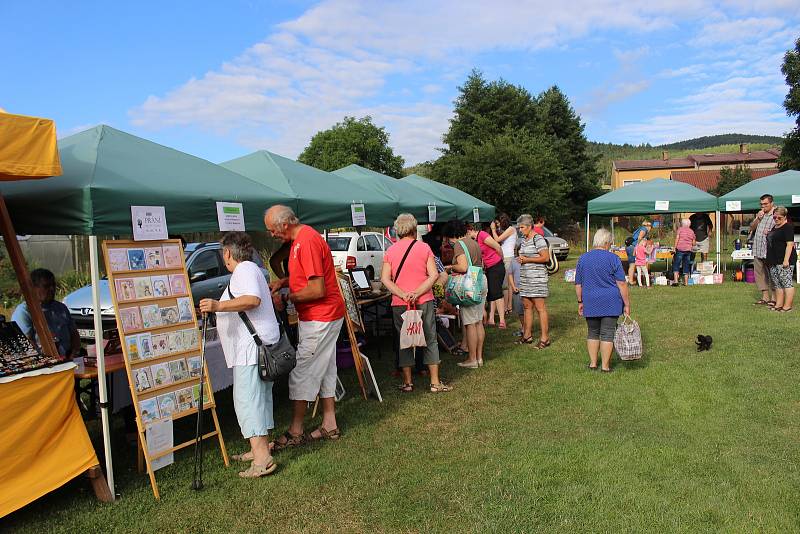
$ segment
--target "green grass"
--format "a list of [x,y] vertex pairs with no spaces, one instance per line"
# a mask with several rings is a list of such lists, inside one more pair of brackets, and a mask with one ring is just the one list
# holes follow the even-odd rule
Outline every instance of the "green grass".
[[[800,529],[800,396],[797,385],[799,313],[778,315],[750,305],[755,296],[751,285],[728,282],[721,286],[632,288],[633,315],[642,325],[646,354],[640,363],[616,363],[616,371],[608,376],[586,370],[585,323],[576,315],[573,287],[563,282],[561,273],[551,280],[550,310],[553,346],[544,351],[514,346],[510,330],[489,332],[486,367],[475,371],[461,370],[446,354],[443,373],[457,387],[450,395],[430,395],[423,388],[408,396],[397,393],[388,374],[390,356],[376,361],[385,397],[384,404],[357,399],[351,372],[342,372],[349,395],[338,407],[343,440],[283,453],[276,457],[282,469],[271,479],[240,481],[234,467],[224,469],[216,449],[207,449],[204,491],[191,491],[192,451],[177,454],[176,464],[157,472],[163,500],[153,500],[147,477],[136,472],[133,448],[125,443],[118,420],[114,448],[119,500],[116,504],[96,504],[86,481],[79,479],[2,520],[4,527],[20,532],[229,532],[233,531],[298,532],[403,532],[554,531],[558,532],[793,531]],[[225,436],[231,453],[244,450],[230,402],[229,391],[219,396]],[[276,389],[278,430],[283,431],[289,419],[284,385]],[[695,353],[694,339],[699,332],[715,337],[712,352]]]

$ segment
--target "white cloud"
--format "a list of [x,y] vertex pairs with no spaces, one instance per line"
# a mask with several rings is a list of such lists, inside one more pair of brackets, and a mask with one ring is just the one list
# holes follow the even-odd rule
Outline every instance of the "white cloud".
[[[741,32],[771,31],[773,40],[785,39],[780,19],[770,17],[771,11],[785,9],[784,0],[759,0],[758,10],[743,0],[665,0],[657,4],[632,0],[577,0],[564,9],[543,0],[498,0],[493,3],[471,0],[380,2],[364,0],[324,0],[295,19],[280,24],[270,36],[214,70],[190,80],[163,95],[153,95],[129,112],[133,125],[154,129],[172,126],[193,127],[230,137],[248,148],[266,148],[295,158],[316,131],[327,128],[347,115],[372,115],[378,124],[386,124],[397,152],[413,163],[434,157],[451,110],[439,100],[448,96],[442,89],[461,81],[477,52],[533,51],[551,47],[563,47],[594,32],[608,31],[641,37],[659,29],[672,28],[681,21],[695,21],[697,13],[706,13],[707,28],[717,30],[715,44],[744,44],[734,39]],[[638,73],[638,64],[651,50],[646,46],[616,53],[623,79],[610,79],[591,93],[584,110],[597,115],[609,106],[648,88],[649,81]],[[425,71],[425,83],[408,96],[408,87],[389,83]],[[727,96],[738,99],[752,96],[757,89],[740,90],[733,86]],[[663,78],[683,76],[680,68],[662,73]],[[661,124],[657,116],[644,124]],[[406,104],[416,93],[418,102]],[[689,107],[691,100],[676,103]],[[697,39],[707,39],[705,31]],[[704,98],[701,90],[694,97]],[[766,75],[760,71],[750,75]]]

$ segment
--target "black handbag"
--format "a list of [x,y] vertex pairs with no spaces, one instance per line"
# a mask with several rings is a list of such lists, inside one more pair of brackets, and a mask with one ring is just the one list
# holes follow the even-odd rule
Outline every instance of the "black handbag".
[[[259,376],[261,380],[274,382],[279,378],[286,376],[296,367],[296,351],[289,339],[280,320],[276,317],[279,326],[280,336],[278,343],[270,345],[264,344],[256,332],[256,331],[245,311],[237,312],[257,345],[257,359]],[[227,291],[230,298],[234,298],[228,285]]]

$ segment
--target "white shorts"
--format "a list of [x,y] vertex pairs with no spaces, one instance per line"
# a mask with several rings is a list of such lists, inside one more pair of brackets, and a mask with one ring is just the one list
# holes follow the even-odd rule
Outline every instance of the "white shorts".
[[304,400],[310,402],[314,401],[316,397],[325,398],[335,397],[335,393],[337,373],[336,360],[336,344],[344,319],[342,318],[331,322],[311,321],[299,321],[298,325],[299,343],[297,350],[297,361],[296,366],[289,375],[289,396],[291,400]]
[[701,241],[697,241],[696,244],[696,251],[702,253],[707,254],[709,251],[710,242],[710,238],[707,237],[707,238]]

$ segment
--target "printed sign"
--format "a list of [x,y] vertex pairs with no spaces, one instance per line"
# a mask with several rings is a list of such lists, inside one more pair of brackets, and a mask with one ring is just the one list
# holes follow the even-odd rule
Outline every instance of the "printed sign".
[[[150,454],[154,455],[162,451],[172,449],[174,445],[173,422],[172,418],[164,418],[159,421],[155,421],[149,424],[146,431],[147,446]],[[154,471],[171,464],[174,463],[174,454],[170,453],[163,456],[151,460],[151,466]]]
[[480,216],[479,207],[478,209],[477,207],[473,209],[473,222],[476,223],[480,222]]
[[726,207],[725,211],[730,212],[742,211],[741,210],[741,201],[726,201]]
[[243,211],[243,205],[240,203],[220,202],[216,202],[219,227],[220,231],[245,231],[245,225]]
[[351,210],[353,226],[357,227],[360,226],[366,226],[366,216],[365,207],[363,203],[353,203],[351,206]]
[[436,206],[437,205],[433,204],[428,206],[428,223],[432,223],[436,222]]
[[657,200],[659,201],[655,201],[655,210],[658,211],[669,211],[669,201],[661,200]]
[[800,204],[800,195],[792,195],[792,204]]
[[168,234],[165,213],[165,208],[162,206],[131,206],[133,236],[135,241],[168,239]]

